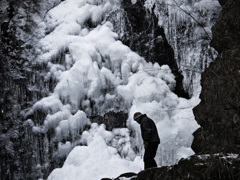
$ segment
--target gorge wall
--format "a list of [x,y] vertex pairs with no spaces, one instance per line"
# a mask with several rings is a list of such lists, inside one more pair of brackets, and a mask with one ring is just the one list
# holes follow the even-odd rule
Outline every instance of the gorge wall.
[[236,0],[229,0],[227,1],[218,1],[223,5],[223,9],[216,23],[212,29],[213,33],[213,37],[211,44],[219,53],[218,57],[202,75],[201,85],[202,83],[202,91],[200,96],[201,102],[194,110],[195,117],[201,128],[197,130],[194,134],[195,139],[192,145],[193,150],[197,153],[206,153],[229,152],[239,153],[240,143],[240,137],[239,133],[240,123],[240,81],[240,46],[239,42],[240,38],[240,9],[239,11],[240,2]]
[[[59,1],[53,1],[49,2],[43,1],[6,1],[4,0],[0,2],[1,6],[0,10],[1,16],[0,57],[1,58],[0,65],[0,145],[0,179],[35,179],[42,176],[42,168],[37,164],[46,162],[46,154],[44,150],[46,148],[43,134],[39,134],[37,135],[32,132],[32,123],[29,124],[24,114],[35,102],[45,96],[47,91],[51,91],[54,83],[54,81],[44,82],[44,74],[40,75],[43,71],[45,67],[41,67],[35,64],[31,64],[31,62],[37,55],[33,46],[42,34],[36,33],[37,24],[33,14],[37,14],[38,19],[44,18],[44,14],[50,9],[59,3]],[[58,158],[50,163],[52,168],[63,162]],[[52,157],[57,145],[55,145],[47,156]],[[35,114],[39,118],[45,115],[40,113]],[[49,167],[43,169],[47,175]],[[48,138],[50,138],[52,132],[49,132]]]

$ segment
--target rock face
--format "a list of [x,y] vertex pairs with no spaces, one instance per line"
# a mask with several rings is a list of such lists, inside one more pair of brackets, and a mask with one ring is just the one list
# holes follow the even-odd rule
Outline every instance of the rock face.
[[[142,171],[138,174],[130,173],[123,174],[113,180],[120,180],[124,177],[133,180],[162,180],[160,179],[169,180],[176,180],[174,179],[183,180],[187,180],[185,179],[194,180],[221,179],[228,180],[239,179],[240,173],[239,169],[240,165],[240,161],[239,154],[215,154],[211,155],[207,154],[201,155],[194,155],[186,159],[181,159],[177,165],[169,166],[158,168],[152,168]],[[111,180],[106,178],[101,180]]]
[[221,1],[221,4],[224,4],[223,9],[219,18],[212,29],[213,33],[213,38],[211,44],[219,53],[218,57],[202,75],[202,92],[200,96],[201,102],[194,110],[195,117],[201,128],[197,130],[194,134],[195,139],[192,145],[193,150],[197,153],[235,152],[238,153],[240,149],[240,133],[239,135],[240,127],[240,85],[240,47],[239,43],[240,39],[240,1],[234,0],[230,0],[228,1]]
[[105,113],[104,116],[96,115],[98,116],[90,116],[89,118],[93,124],[95,122],[99,124],[104,124],[106,125],[106,129],[111,131],[114,128],[126,128],[126,123],[128,116],[125,112],[121,111],[119,112],[115,112],[112,111]]
[[[45,135],[41,134],[37,135],[32,133],[32,122],[26,120],[23,113],[39,99],[46,96],[46,87],[44,81],[44,76],[39,75],[44,68],[37,65],[29,64],[35,54],[33,46],[35,43],[37,38],[35,32],[37,25],[34,19],[37,13],[40,19],[45,15],[40,12],[46,13],[47,9],[40,11],[41,7],[51,8],[60,2],[54,0],[50,2],[41,1],[30,1],[26,0],[22,1],[11,1],[2,0],[0,2],[1,24],[0,47],[0,105],[0,180],[11,179],[37,179],[43,177],[43,174],[49,174],[51,170],[46,169],[52,169],[62,164],[64,161],[58,158],[56,160],[50,162],[50,168],[48,167],[43,169],[37,165],[47,161],[45,158],[53,157],[57,147],[52,144],[56,148],[49,148],[51,149],[48,154],[44,153],[45,145],[46,141],[43,140]],[[51,135],[53,132],[48,133],[48,140],[51,141]],[[43,116],[40,112],[37,116]],[[52,85],[48,86],[51,92],[51,86]],[[46,3],[44,7],[41,3]],[[33,13],[36,13],[34,17]]]
[[235,168],[240,166],[239,157],[238,155],[234,156],[228,155],[226,156],[217,154],[219,155],[203,155],[199,156],[195,155],[188,159],[184,159],[180,160],[178,164],[170,167],[154,168],[143,171],[138,174],[137,177],[131,178],[138,180],[159,180],[157,179],[171,180],[175,179],[182,180],[190,179],[194,180],[213,179],[225,179],[223,180],[238,179],[239,177],[239,169]]

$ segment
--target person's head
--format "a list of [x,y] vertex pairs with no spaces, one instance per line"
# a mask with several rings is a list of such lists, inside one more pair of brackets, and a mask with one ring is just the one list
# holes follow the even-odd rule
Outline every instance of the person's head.
[[142,115],[142,113],[138,112],[136,112],[133,117],[134,120],[139,123],[140,119]]

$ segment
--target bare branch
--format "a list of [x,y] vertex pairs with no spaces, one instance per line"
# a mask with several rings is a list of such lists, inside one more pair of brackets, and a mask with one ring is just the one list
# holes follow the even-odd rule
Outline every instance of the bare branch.
[[177,7],[187,14],[188,15],[195,21],[196,21],[198,25],[200,25],[206,34],[208,36],[209,40],[213,40],[212,39],[205,29],[201,23],[196,20],[196,18],[195,18],[188,12],[179,6],[175,0],[173,0]]

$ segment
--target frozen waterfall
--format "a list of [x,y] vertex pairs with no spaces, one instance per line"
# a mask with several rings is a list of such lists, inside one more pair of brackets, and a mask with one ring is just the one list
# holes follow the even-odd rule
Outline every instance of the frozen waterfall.
[[182,0],[184,1],[176,0],[147,0],[145,3],[147,8],[152,8],[153,4],[157,5],[154,11],[157,16],[159,20],[159,26],[163,27],[169,43],[174,49],[175,60],[177,61],[179,69],[184,77],[183,83],[184,85],[184,89],[189,92],[191,96],[196,96],[200,94],[201,90],[200,82],[201,78],[201,74],[217,56],[217,53],[209,44],[211,40],[212,33],[211,32],[211,28],[215,22],[221,9],[220,3],[216,0]]
[[[49,176],[48,180],[67,179],[99,179],[105,177],[115,177],[127,171],[138,172],[143,169],[142,155],[143,149],[139,125],[133,121],[132,116],[137,111],[145,113],[154,120],[157,126],[161,140],[156,159],[158,166],[170,165],[177,163],[179,159],[188,157],[194,153],[191,148],[193,137],[192,133],[199,127],[195,120],[192,110],[200,101],[197,95],[193,94],[191,99],[180,98],[173,92],[176,83],[175,78],[168,65],[160,66],[149,62],[118,40],[119,35],[115,32],[112,24],[105,19],[111,12],[122,8],[120,2],[116,0],[65,0],[48,12],[45,17],[45,21],[38,24],[42,33],[48,33],[38,44],[38,51],[40,55],[34,60],[41,65],[46,65],[47,73],[45,80],[54,79],[57,83],[52,92],[46,97],[35,103],[26,115],[32,115],[37,111],[42,111],[47,114],[43,123],[35,123],[32,130],[36,133],[43,133],[53,129],[58,143],[58,156],[67,158],[62,168],[55,169]],[[192,1],[160,1],[146,0],[146,8],[152,8],[148,5],[156,4],[155,12],[159,19],[159,25],[163,26],[168,39],[175,52],[176,60],[183,71],[186,87],[194,80],[200,81],[200,76],[184,70],[185,66],[202,71],[208,64],[210,60],[209,53],[214,55],[214,50],[209,47],[209,39],[205,40],[201,37],[206,35],[202,28],[197,27],[196,23],[184,12],[179,9],[175,3],[194,14],[201,10],[202,18],[207,25],[205,31],[210,34],[210,28],[213,20],[208,21],[214,10],[217,1],[206,0]],[[127,128],[115,128],[111,131],[106,130],[105,124],[97,124],[90,121],[89,116],[96,114],[103,115],[110,111],[122,111],[128,114]],[[191,43],[183,43],[187,38],[191,39]],[[189,30],[196,26],[194,32]],[[198,86],[193,88],[199,90]],[[28,122],[33,123],[29,118]]]

